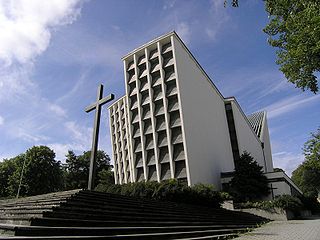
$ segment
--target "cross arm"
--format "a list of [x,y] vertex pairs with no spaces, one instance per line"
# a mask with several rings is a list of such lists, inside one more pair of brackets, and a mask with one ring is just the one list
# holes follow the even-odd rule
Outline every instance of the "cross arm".
[[85,112],[87,112],[87,113],[95,109],[97,105],[100,105],[101,106],[109,102],[110,100],[111,102],[114,98],[115,97],[114,94],[111,94],[106,97],[102,99],[97,102],[92,104],[85,108]]

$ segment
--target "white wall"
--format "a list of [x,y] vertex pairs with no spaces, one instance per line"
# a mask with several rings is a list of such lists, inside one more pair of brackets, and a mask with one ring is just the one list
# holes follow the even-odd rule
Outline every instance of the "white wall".
[[174,44],[176,56],[176,63],[178,74],[178,83],[180,87],[180,95],[182,112],[185,131],[185,135],[191,184],[202,183],[213,183],[216,187],[220,188],[220,172],[234,171],[234,165],[227,123],[224,101],[210,81],[198,66],[191,56],[185,49],[179,40],[174,37]]
[[279,189],[275,190],[274,191],[275,195],[290,194],[291,196],[291,187],[296,191],[300,193],[301,194],[303,194],[301,190],[297,187],[291,179],[291,178],[287,176],[284,172],[280,171],[282,172],[270,172],[265,174],[265,175],[268,179],[269,180],[273,180],[272,184],[274,188],[275,187]]
[[266,172],[274,172],[273,165],[270,140],[268,127],[266,115],[265,116],[263,124],[263,128],[261,134],[261,139],[264,144],[264,149],[263,149],[265,156],[267,170]]
[[277,182],[271,183],[272,185],[274,197],[286,194],[287,195],[291,195],[291,189],[289,185],[284,181],[280,182]]
[[265,171],[265,166],[263,152],[260,141],[245,118],[235,101],[232,100],[231,103],[233,112],[236,131],[238,142],[239,151],[240,155],[245,151],[247,151],[254,159],[259,165],[263,167],[263,171]]

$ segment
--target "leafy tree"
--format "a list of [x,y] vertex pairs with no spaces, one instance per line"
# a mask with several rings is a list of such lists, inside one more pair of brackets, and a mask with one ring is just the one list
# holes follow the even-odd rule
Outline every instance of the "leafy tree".
[[1,180],[1,196],[16,196],[20,182],[20,181],[23,166],[25,162],[25,165],[21,184],[20,195],[28,196],[47,193],[61,190],[63,181],[61,167],[59,162],[55,160],[55,153],[49,148],[45,146],[35,146],[25,151],[27,152],[5,161],[0,166]]
[[25,157],[26,159],[26,163],[23,178],[23,182],[25,183],[26,187],[25,191],[26,195],[34,195],[47,193],[61,190],[63,182],[62,181],[62,175],[61,166],[60,162],[55,160],[55,154],[53,150],[46,146],[34,146],[26,151]]
[[[91,151],[87,151],[77,157],[73,151],[68,151],[68,153],[66,156],[66,188],[68,189],[87,188],[88,176],[89,172],[90,158]],[[101,181],[109,181],[108,178],[111,174],[112,165],[110,163],[110,157],[103,151],[99,150],[97,153],[96,168],[96,173],[97,179],[94,184],[96,185]]]
[[[16,170],[16,165],[14,160],[12,159],[4,159],[4,161],[2,162],[0,162],[0,198],[4,197],[8,197],[10,194],[10,190],[9,179],[13,174]],[[20,155],[15,158],[22,157],[22,155],[21,155]]]
[[269,190],[267,179],[263,174],[262,167],[257,164],[257,163],[250,154],[245,151],[235,163],[235,169],[234,176],[230,183],[230,192],[234,199],[239,202],[258,199],[268,194]]
[[286,172],[281,168],[274,168],[274,172]]
[[319,127],[316,133],[311,133],[311,137],[305,144],[303,149],[305,157],[305,161],[301,164],[299,166],[292,174],[292,179],[297,185],[304,193],[308,197],[316,197],[320,191],[320,129]]
[[320,161],[320,126],[315,133],[311,133],[311,137],[310,138],[304,145],[303,151],[305,156],[306,160],[311,160]]
[[317,78],[316,73],[320,71],[320,2],[317,0],[266,0],[266,10],[270,16],[270,23],[265,27],[264,31],[270,36],[269,41],[270,45],[279,49],[277,53],[278,57],[277,63],[280,65],[280,69],[284,74],[288,80],[303,90],[308,89],[315,93],[318,92]]

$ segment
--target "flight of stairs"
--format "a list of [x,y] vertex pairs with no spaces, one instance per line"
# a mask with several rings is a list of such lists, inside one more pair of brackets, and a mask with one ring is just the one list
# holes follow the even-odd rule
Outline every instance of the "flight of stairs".
[[117,239],[186,239],[229,239],[249,230],[266,221],[266,219],[250,214],[222,209],[216,209],[198,206],[178,204],[171,202],[162,202],[131,197],[84,190],[73,190],[70,191],[48,194],[25,198],[17,200],[0,202],[0,239]]

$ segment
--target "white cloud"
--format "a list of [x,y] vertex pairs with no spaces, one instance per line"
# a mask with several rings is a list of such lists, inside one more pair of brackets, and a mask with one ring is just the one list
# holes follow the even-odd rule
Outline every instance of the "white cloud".
[[47,144],[49,147],[53,149],[56,154],[56,159],[64,161],[65,160],[65,156],[68,152],[68,150],[73,150],[76,154],[80,154],[84,151],[89,151],[87,150],[91,148],[91,143],[92,129],[81,126],[73,121],[69,121],[64,124],[64,127],[66,131],[70,134],[70,142],[66,143],[53,143]]
[[226,8],[224,8],[224,0],[211,0],[210,5],[211,3],[210,14],[210,24],[208,24],[205,28],[205,32],[207,35],[211,40],[215,40],[217,38],[217,34],[220,32],[223,26],[230,18],[227,12]]
[[51,140],[47,135],[48,130],[54,126],[59,118],[66,117],[66,112],[57,104],[42,96],[41,90],[36,82],[33,78],[34,68],[34,63],[39,55],[40,55],[48,48],[52,33],[59,27],[67,24],[71,24],[79,16],[82,4],[81,0],[52,0],[48,1],[36,0],[13,0],[9,1],[0,1],[0,27],[1,31],[0,36],[0,108],[6,111],[10,110],[10,114],[6,118],[6,128],[3,128],[1,134],[5,134],[9,138],[34,144],[38,144]]
[[308,97],[306,97],[303,95],[297,95],[299,96],[295,96],[287,98],[279,102],[277,102],[266,107],[266,109],[268,113],[268,117],[269,119],[277,117],[283,114],[288,112],[293,111],[313,102],[319,100],[320,96],[320,95],[316,95]]
[[176,0],[168,0],[164,3],[163,8],[163,10],[167,10],[173,8],[176,2]]
[[55,152],[56,156],[56,160],[58,160],[64,162],[65,162],[66,156],[68,152],[68,150],[72,150],[73,151],[77,154],[79,154],[86,150],[87,149],[84,149],[80,146],[76,144],[68,144],[54,143],[52,144],[47,144],[47,146],[53,150]]
[[67,0],[69,1],[55,0],[46,1],[40,0],[13,0],[9,1],[0,1],[0,27],[1,31],[0,40],[0,60],[9,66],[16,61],[23,64],[28,62],[46,50],[50,41],[52,28],[58,26],[72,23],[80,13],[79,0]]
[[63,108],[56,104],[48,103],[48,109],[54,113],[58,116],[61,117],[65,117],[67,116],[66,112]]
[[278,152],[273,154],[273,157],[274,167],[282,168],[290,177],[292,173],[302,162],[303,162],[304,158],[302,154],[295,154],[291,152],[281,151],[283,152]]
[[191,32],[190,31],[190,27],[186,24],[188,23],[183,22],[179,22],[181,23],[178,23],[176,27],[176,31],[183,40],[184,42],[188,43],[190,39]]
[[0,126],[4,124],[4,119],[1,115],[0,118]]

